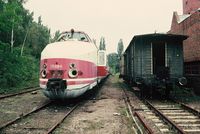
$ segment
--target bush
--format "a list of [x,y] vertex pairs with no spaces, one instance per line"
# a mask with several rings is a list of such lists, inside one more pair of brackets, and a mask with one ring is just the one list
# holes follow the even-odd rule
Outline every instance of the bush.
[[30,86],[38,85],[38,77],[39,65],[39,61],[36,59],[30,56],[25,57],[19,56],[19,51],[17,50],[16,49],[14,53],[6,52],[4,52],[0,51],[0,58],[1,56],[0,63],[0,93],[8,92],[12,92],[9,90]]

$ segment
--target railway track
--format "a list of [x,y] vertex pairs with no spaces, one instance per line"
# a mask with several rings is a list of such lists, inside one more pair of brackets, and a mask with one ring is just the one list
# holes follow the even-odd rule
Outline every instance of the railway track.
[[27,90],[16,93],[4,95],[0,96],[0,101],[2,99],[11,97],[24,94],[27,93],[28,93],[39,90],[40,89],[42,88],[39,87],[31,87],[29,88],[24,88],[27,89]]
[[[102,85],[100,85],[100,87],[94,90],[87,93],[82,97],[78,98],[74,100],[67,100],[69,101],[62,103],[64,102],[57,101],[59,102],[50,101],[43,99],[39,97],[37,98],[39,101],[37,102],[37,100],[32,103],[35,105],[36,102],[38,103],[38,105],[34,106],[32,106],[33,110],[30,110],[30,112],[26,111],[24,113],[24,111],[16,113],[16,111],[14,110],[10,111],[6,109],[8,111],[5,111],[5,117],[7,112],[15,113],[17,114],[11,114],[14,116],[9,116],[9,119],[4,119],[0,120],[0,133],[40,133],[49,134],[55,131],[59,131],[60,130],[58,127],[76,108],[81,106],[81,105],[86,103],[90,100],[95,98]],[[3,99],[3,98],[7,98],[14,96],[16,96],[19,94],[23,94],[34,91],[39,89],[41,88],[34,88],[36,89],[31,89],[27,91],[20,93],[18,93],[3,97],[2,98],[2,102],[5,101],[4,103],[7,104],[7,99]],[[36,97],[34,96],[29,97],[31,98],[27,97],[27,98],[32,100]],[[8,99],[11,104],[13,100],[10,101],[9,99]],[[39,99],[42,99],[41,102]],[[21,101],[18,102],[21,103]]]
[[[190,107],[180,103],[168,101],[163,102],[159,101],[149,102],[151,101],[146,100],[145,101],[147,105],[151,110],[151,111],[157,115],[157,116],[148,116],[148,118],[150,118],[155,121],[155,123],[158,127],[162,127],[160,126],[164,125],[157,120],[154,120],[158,117],[166,123],[171,129],[166,130],[165,132],[167,133],[171,130],[173,130],[177,133],[185,134],[188,133],[196,133],[194,134],[200,133],[200,121],[199,112],[195,110]],[[147,113],[148,115],[148,112]]]
[[[138,133],[141,134],[146,133],[153,134],[153,130],[150,127],[146,122],[139,112],[135,111],[135,109],[131,102],[129,98],[129,96],[126,92],[126,90],[121,84],[120,86],[122,89],[124,93],[124,97],[123,98],[127,108],[132,119],[134,123],[133,128],[134,128],[134,132],[138,134]],[[140,123],[142,124],[142,126],[139,124]],[[138,122],[139,120],[139,123]]]
[[136,109],[129,99],[132,96],[128,96],[125,89],[122,87],[125,96],[125,100],[127,107],[128,108],[135,123],[136,132],[139,133],[147,133],[151,134],[156,133],[171,134],[171,133],[192,134],[199,134],[200,132],[200,112],[199,112],[192,108],[184,104],[178,102],[167,100],[168,101],[157,100],[151,101],[153,100],[142,100],[140,104],[137,104],[141,107]]
[[31,114],[36,112],[49,105],[50,104],[52,103],[49,101],[47,102],[46,102],[36,108],[29,112],[23,115],[18,116],[20,117],[15,118],[12,120],[5,123],[1,126],[0,127],[0,132],[5,128],[9,126],[22,119],[23,118],[27,117],[27,116],[31,115]]
[[70,106],[65,106],[67,105],[61,106],[57,106],[58,104],[51,101],[49,101],[45,103],[26,114],[16,118],[6,123],[2,126],[0,128],[0,133],[40,133],[49,134],[53,132],[64,120],[65,119],[79,106],[79,103],[75,104],[70,104]]

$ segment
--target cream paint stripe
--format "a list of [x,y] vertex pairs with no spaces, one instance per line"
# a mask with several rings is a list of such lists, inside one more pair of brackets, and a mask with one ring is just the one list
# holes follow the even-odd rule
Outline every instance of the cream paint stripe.
[[[66,80],[67,82],[72,81],[82,81],[95,80],[98,78],[96,77],[92,77],[94,78],[87,78],[73,79],[63,79]],[[40,79],[40,81],[48,81],[48,79]]]
[[89,86],[90,83],[88,83],[86,84],[73,85],[69,85],[68,84],[67,89],[71,90],[72,89],[77,89],[87,86]]
[[[67,89],[71,90],[72,89],[76,89],[81,88],[87,86],[91,85],[89,84],[91,83],[87,83],[85,84],[73,85],[69,85],[68,84]],[[46,85],[40,84],[40,87],[45,89],[46,87]]]
[[88,78],[76,79],[65,79],[68,81],[66,82],[71,81],[82,81],[95,80],[98,78],[96,77],[94,78]]
[[[67,58],[80,60],[87,61],[94,63],[96,66],[97,64],[97,50],[93,43],[79,42],[80,41],[76,42],[67,41],[65,42],[59,42],[47,45],[44,50],[43,50],[41,55],[41,59],[58,58]],[[80,51],[76,51],[83,47],[84,46],[85,46],[83,50],[82,50],[80,54]],[[55,49],[58,52],[60,53],[55,53]]]

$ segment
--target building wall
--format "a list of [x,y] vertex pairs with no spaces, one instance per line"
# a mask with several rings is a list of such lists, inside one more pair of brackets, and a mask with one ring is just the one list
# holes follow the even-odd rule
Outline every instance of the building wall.
[[200,0],[183,0],[183,15],[188,14],[190,14],[190,16],[181,22],[180,21],[177,12],[174,12],[173,15],[170,31],[168,33],[182,34],[190,36],[188,38],[188,39],[183,42],[184,59],[185,75],[187,77],[188,81],[188,85],[194,88],[194,91],[199,94],[200,94],[200,48],[200,9],[199,11],[200,5]]
[[200,0],[183,0],[183,14],[191,14],[195,12],[200,6]]
[[175,13],[173,14],[173,18],[171,26],[171,30],[167,33],[181,34],[188,35],[189,37],[188,39],[184,41],[184,60],[185,62],[198,61],[200,60],[200,11],[196,11],[195,13],[191,14],[192,15],[180,23],[178,23],[177,13]]

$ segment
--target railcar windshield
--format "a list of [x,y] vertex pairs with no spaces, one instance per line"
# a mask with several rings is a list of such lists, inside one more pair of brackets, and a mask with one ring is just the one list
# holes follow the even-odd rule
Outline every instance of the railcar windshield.
[[61,41],[74,40],[87,42],[91,42],[91,40],[88,35],[82,32],[65,32],[63,33],[62,33],[58,39],[58,41]]

